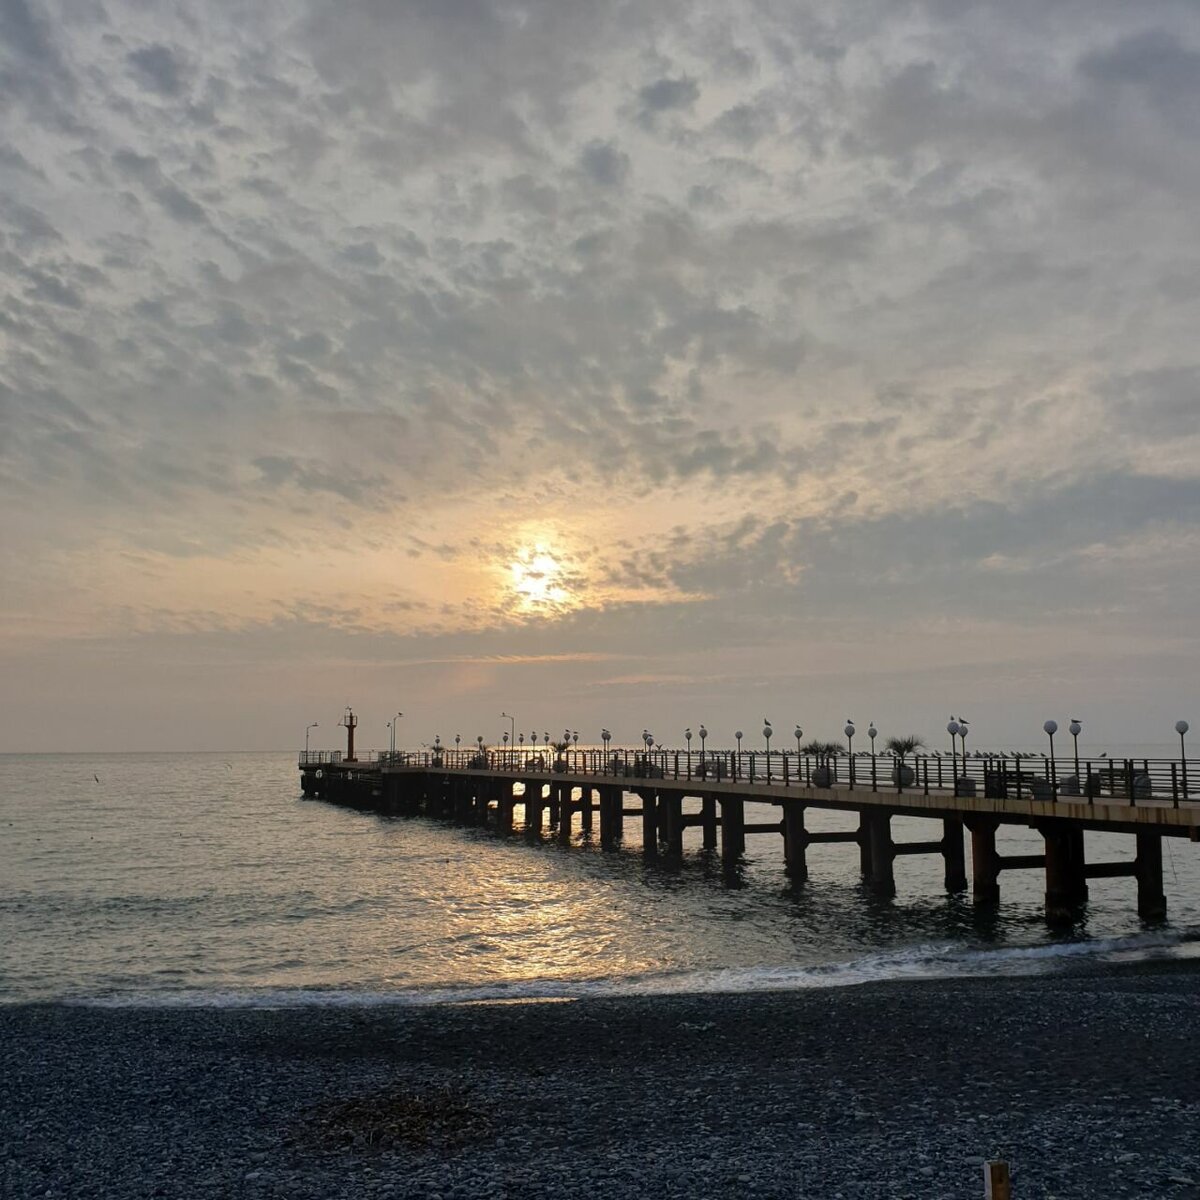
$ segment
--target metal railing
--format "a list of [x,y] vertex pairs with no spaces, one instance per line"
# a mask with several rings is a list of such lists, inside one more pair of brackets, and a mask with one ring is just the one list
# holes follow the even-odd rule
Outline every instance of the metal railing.
[[[938,794],[1093,803],[1106,800],[1136,805],[1140,801],[1170,801],[1177,807],[1181,801],[1200,800],[1200,760],[1101,757],[1055,759],[1039,754],[976,751],[967,758],[936,753],[911,755],[902,760],[890,754],[864,752],[818,755],[786,750],[759,751],[715,750],[696,751],[575,748],[563,751],[501,748],[436,749],[417,751],[369,751],[356,758],[358,764],[533,774],[562,774],[629,779],[662,779],[911,794]],[[300,767],[347,764],[341,751],[300,753]]]

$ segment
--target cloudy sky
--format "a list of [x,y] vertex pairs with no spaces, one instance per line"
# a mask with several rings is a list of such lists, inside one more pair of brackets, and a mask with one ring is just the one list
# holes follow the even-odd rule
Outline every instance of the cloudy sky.
[[1194,2],[821,3],[559,0],[200,0],[0,0],[0,749],[294,747],[310,720],[329,746],[342,705],[355,704],[367,745],[386,745],[388,716],[405,711],[403,742],[500,733],[504,708],[528,731],[611,727],[622,741],[649,726],[667,743],[703,719],[721,742],[764,717],[832,737],[846,716],[932,737],[953,710],[971,717],[979,743],[1035,739],[1046,716],[1084,718],[1087,737],[1168,741],[1177,716],[1200,718],[1196,624],[1200,560],[1200,12]]

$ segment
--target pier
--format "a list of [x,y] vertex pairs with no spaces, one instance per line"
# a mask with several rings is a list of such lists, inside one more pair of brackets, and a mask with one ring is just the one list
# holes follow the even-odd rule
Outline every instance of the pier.
[[[680,858],[685,830],[699,828],[703,849],[718,854],[727,880],[736,881],[749,837],[781,837],[786,872],[797,885],[807,879],[809,855],[829,843],[857,844],[862,880],[876,896],[895,896],[894,861],[904,855],[938,855],[943,859],[945,889],[953,894],[969,889],[980,906],[1000,903],[1002,874],[1019,869],[1044,872],[1046,918],[1054,924],[1072,920],[1087,899],[1089,879],[1127,876],[1133,882],[1138,914],[1151,922],[1165,917],[1162,838],[1200,839],[1200,763],[1183,760],[1091,760],[1077,764],[1074,774],[1060,774],[1053,760],[1000,753],[953,759],[924,755],[905,761],[882,755],[832,757],[793,752],[580,750],[444,749],[415,753],[388,751],[355,756],[352,739],[347,752],[301,752],[298,763],[304,796],[386,813],[428,817],[491,829],[498,835],[553,836],[567,845],[578,835],[596,839],[602,852],[620,849],[629,820],[640,824],[642,852],[650,858]],[[1083,838],[1089,830],[1125,834],[1132,838],[1133,860],[1088,863]],[[997,832],[1005,825],[1029,827],[1042,835],[1044,850],[1038,854],[1004,855],[997,851]],[[902,815],[939,821],[942,836],[924,841],[896,841],[891,822]],[[841,831],[808,830],[805,815],[810,808],[845,812],[855,821]],[[767,822],[746,820],[747,803],[772,806],[779,816]]]

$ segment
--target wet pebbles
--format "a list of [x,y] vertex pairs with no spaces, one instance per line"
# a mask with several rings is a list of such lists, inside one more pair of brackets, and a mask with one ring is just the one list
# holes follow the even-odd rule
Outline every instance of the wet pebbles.
[[727,1197],[960,1198],[982,1196],[982,1161],[995,1156],[1011,1162],[1016,1197],[1200,1197],[1200,968],[1185,964],[1150,964],[1032,978],[893,983],[775,995],[624,998],[561,1004],[481,1005],[437,1008],[107,1009],[55,1005],[0,1007],[0,1197],[33,1197],[421,1197],[457,1200],[640,1196]]

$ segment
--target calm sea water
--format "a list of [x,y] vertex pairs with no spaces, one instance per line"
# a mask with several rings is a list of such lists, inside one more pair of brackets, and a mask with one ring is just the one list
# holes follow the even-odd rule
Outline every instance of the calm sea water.
[[[823,986],[907,975],[1041,971],[1085,955],[1200,954],[1200,845],[1168,838],[1165,859],[1169,922],[1147,928],[1136,917],[1132,879],[1094,880],[1084,919],[1073,931],[1051,935],[1042,919],[1043,879],[1038,871],[1004,873],[1000,912],[981,916],[966,897],[948,897],[941,888],[941,858],[900,857],[895,901],[873,900],[859,883],[856,846],[813,846],[808,885],[792,890],[783,872],[781,838],[751,837],[743,888],[730,890],[690,829],[684,863],[674,869],[642,862],[638,819],[627,820],[625,850],[607,855],[592,845],[502,841],[484,832],[351,811],[300,798],[294,754],[2,755],[5,788],[0,798],[0,1000],[62,999],[108,1003],[258,1003],[464,1000],[474,998]],[[1089,833],[1088,859],[1132,858],[1132,838]],[[894,824],[902,841],[937,837],[940,825],[905,819]],[[1041,845],[1035,833],[1017,830],[1004,835],[1001,852],[1035,852]],[[811,828],[848,828],[849,816],[809,811]],[[750,807],[747,820],[769,820],[773,809]]]

